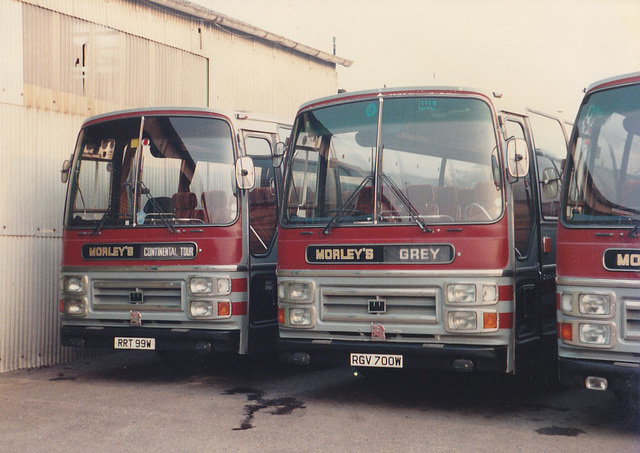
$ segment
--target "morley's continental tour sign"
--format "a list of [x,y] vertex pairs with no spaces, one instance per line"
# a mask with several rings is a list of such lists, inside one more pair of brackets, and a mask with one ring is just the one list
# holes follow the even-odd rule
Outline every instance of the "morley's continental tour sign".
[[640,271],[640,249],[607,249],[603,255],[603,262],[605,269],[612,271]]
[[308,245],[306,251],[306,261],[311,264],[392,264],[447,264],[452,262],[454,258],[454,247],[449,244],[376,244],[374,245]]
[[195,259],[197,255],[197,244],[190,242],[182,242],[178,243],[131,243],[109,244],[84,244],[82,247],[82,258],[85,260],[176,260]]

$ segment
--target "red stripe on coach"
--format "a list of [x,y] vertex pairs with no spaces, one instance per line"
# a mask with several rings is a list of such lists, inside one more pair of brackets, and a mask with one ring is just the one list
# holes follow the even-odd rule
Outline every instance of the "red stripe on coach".
[[513,313],[511,312],[506,312],[502,313],[499,313],[499,329],[512,329],[514,326],[513,317]]
[[508,301],[513,300],[513,286],[511,285],[507,285],[505,286],[499,286],[499,301]]
[[232,279],[232,292],[247,292],[248,289],[247,278],[234,278],[236,279]]
[[246,302],[232,302],[232,316],[234,316],[247,315],[248,311],[248,303]]

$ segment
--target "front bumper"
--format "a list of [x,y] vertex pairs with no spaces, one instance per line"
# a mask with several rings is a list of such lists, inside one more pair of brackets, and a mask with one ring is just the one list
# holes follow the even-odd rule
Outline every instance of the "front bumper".
[[192,351],[205,353],[212,352],[239,352],[240,330],[212,330],[182,329],[178,331],[169,329],[133,327],[106,327],[98,329],[78,326],[61,326],[61,341],[63,346],[78,346],[96,348],[114,349],[114,337],[155,338],[155,349],[167,351]]
[[610,362],[592,360],[574,359],[559,357],[559,367],[561,383],[565,386],[570,387],[584,387],[586,378],[591,377],[606,378],[610,388],[616,391],[623,392],[638,392],[640,389],[640,364],[634,363]]
[[338,365],[346,365],[350,363],[350,353],[379,354],[403,355],[403,368],[443,370],[494,372],[504,373],[507,368],[507,346],[434,345],[432,347],[421,344],[406,344],[373,342],[367,343],[358,343],[346,341],[332,341],[328,343],[316,343],[312,340],[302,340],[280,339],[279,350],[281,359],[286,362],[305,362],[299,359],[300,355],[308,354],[311,363],[316,363]]

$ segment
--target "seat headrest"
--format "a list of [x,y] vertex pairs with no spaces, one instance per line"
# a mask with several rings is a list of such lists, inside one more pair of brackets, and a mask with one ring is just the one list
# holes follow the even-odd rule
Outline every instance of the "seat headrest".
[[197,205],[197,198],[195,194],[191,192],[178,192],[173,195],[173,201],[176,207],[180,209],[195,209]]

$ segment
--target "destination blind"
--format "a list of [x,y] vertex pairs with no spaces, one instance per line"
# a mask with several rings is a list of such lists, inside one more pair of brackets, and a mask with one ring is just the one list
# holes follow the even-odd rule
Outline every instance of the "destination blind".
[[604,252],[603,261],[605,269],[612,271],[640,271],[640,249],[608,249]]
[[195,259],[197,255],[197,244],[190,242],[179,243],[129,243],[107,244],[84,244],[82,247],[82,258],[85,260],[176,260]]
[[450,264],[454,258],[454,250],[451,244],[377,244],[373,245],[309,245],[306,250],[306,259],[309,264],[340,264],[355,263],[362,264],[366,263],[377,264]]

